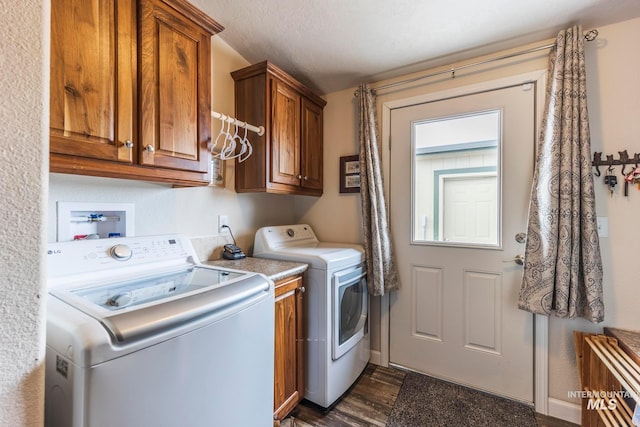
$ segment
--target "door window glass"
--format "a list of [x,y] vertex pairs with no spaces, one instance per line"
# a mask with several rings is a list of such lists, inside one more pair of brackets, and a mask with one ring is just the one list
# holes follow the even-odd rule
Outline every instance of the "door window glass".
[[443,244],[500,246],[500,184],[501,110],[491,110],[416,122],[412,123],[413,179],[412,201],[413,205],[412,238],[413,243],[434,243]]

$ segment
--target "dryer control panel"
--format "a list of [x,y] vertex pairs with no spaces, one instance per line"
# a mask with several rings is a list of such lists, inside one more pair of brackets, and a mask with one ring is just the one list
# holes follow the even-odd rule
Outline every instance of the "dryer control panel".
[[263,227],[257,231],[254,244],[254,253],[257,253],[280,248],[284,246],[290,246],[298,244],[318,243],[318,240],[310,226],[305,224],[297,224],[295,225],[290,225]]

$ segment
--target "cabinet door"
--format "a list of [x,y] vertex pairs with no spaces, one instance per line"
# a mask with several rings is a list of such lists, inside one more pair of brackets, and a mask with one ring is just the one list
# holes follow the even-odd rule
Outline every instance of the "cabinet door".
[[136,44],[135,31],[136,9],[134,0],[55,0],[51,5],[50,152],[126,162],[134,161],[134,151],[128,141],[135,142],[136,130],[134,115],[136,103]]
[[208,169],[207,143],[210,139],[211,118],[210,113],[210,34],[160,0],[140,2],[140,83],[141,87],[139,112],[141,124],[140,129],[140,164],[195,171],[206,173]]
[[323,183],[323,109],[317,105],[305,99],[302,101],[302,138],[301,142],[302,156],[302,186],[305,188],[319,190],[320,194],[322,193]]
[[304,351],[303,320],[302,309],[303,305],[302,278],[298,276],[276,283],[275,296],[275,345],[274,388],[274,419],[282,419],[302,400],[304,391]]
[[271,183],[299,186],[301,177],[300,166],[301,155],[300,150],[300,118],[301,98],[297,91],[285,84],[275,79],[271,79],[271,155],[271,162],[270,179]]

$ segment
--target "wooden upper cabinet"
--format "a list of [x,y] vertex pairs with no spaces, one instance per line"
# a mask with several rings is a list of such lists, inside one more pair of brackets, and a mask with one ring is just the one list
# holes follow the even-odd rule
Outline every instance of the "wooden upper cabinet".
[[52,3],[51,18],[51,75],[50,98],[50,152],[126,162],[135,161],[133,148],[126,141],[134,141],[137,135],[135,124],[135,109],[137,105],[136,82],[136,4],[128,0],[57,0]]
[[249,135],[253,150],[253,155],[243,162],[236,161],[235,176],[236,192],[264,192],[321,196],[323,189],[323,109],[327,102],[275,65],[265,61],[231,73],[235,83],[236,118],[265,128],[265,133],[262,137],[254,133]]
[[184,0],[57,0],[52,2],[51,81],[51,171],[167,182],[182,185],[206,185],[209,181],[207,144],[211,137],[210,98],[210,37],[224,28]]
[[300,183],[301,157],[301,148],[300,144],[301,128],[301,96],[293,89],[276,79],[271,79],[272,96],[271,141],[271,182],[296,186]]
[[323,114],[323,108],[307,100],[303,100],[302,107],[302,139],[301,152],[302,157],[301,162],[302,180],[301,185],[307,189],[322,191],[323,185]]
[[204,172],[208,171],[208,154],[206,149],[210,136],[211,117],[210,112],[210,37],[215,28],[208,29],[179,13],[162,0],[140,1],[140,19],[139,38],[141,43],[140,56],[140,119],[141,123],[140,146],[141,164]]

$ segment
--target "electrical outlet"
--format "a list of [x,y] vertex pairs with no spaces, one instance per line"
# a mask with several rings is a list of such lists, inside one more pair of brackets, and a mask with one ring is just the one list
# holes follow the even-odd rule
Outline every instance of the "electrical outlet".
[[218,229],[219,233],[223,233],[226,232],[226,228],[227,227],[224,227],[229,225],[228,220],[228,216],[226,215],[219,215],[218,218]]

